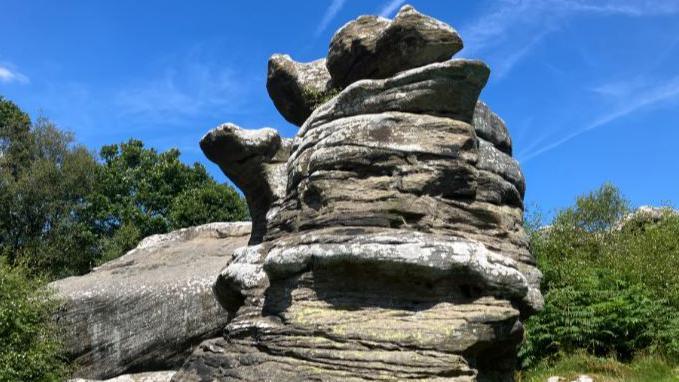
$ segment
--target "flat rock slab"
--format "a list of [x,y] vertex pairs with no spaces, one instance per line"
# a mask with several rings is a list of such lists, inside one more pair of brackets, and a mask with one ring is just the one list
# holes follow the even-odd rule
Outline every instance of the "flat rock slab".
[[154,235],[142,241],[137,248],[85,275],[56,281],[50,284],[64,302],[56,320],[64,338],[67,353],[78,368],[77,377],[102,379],[133,371],[171,369],[180,366],[185,356],[202,340],[216,336],[227,322],[227,313],[213,297],[212,286],[221,268],[228,263],[235,249],[247,244],[251,226],[249,222],[233,223],[215,223],[179,230],[163,235]]
[[150,372],[146,373],[132,374],[124,375],[110,379],[105,380],[101,380],[83,379],[79,378],[70,380],[67,382],[170,382],[171,378],[177,373],[174,371],[162,371],[158,372]]

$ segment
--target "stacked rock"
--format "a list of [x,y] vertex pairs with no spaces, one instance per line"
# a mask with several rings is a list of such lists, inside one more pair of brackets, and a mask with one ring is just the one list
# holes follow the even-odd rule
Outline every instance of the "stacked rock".
[[[332,39],[327,60],[304,64],[294,63],[288,56],[274,55],[269,64],[268,90],[277,108],[290,122],[303,124],[289,147],[274,142],[271,131],[245,132],[227,124],[207,134],[200,146],[243,190],[249,202],[266,199],[255,208],[265,225],[248,247],[237,250],[232,262],[221,274],[214,288],[219,300],[232,315],[223,337],[202,343],[172,380],[177,381],[241,380],[248,381],[353,381],[376,380],[512,381],[517,348],[522,338],[521,320],[541,308],[540,275],[531,256],[522,222],[525,182],[518,164],[511,156],[511,141],[503,121],[478,99],[491,71],[482,61],[450,58],[463,47],[456,30],[405,5],[393,21],[364,15],[342,27]],[[237,166],[248,161],[259,164],[249,171]]]

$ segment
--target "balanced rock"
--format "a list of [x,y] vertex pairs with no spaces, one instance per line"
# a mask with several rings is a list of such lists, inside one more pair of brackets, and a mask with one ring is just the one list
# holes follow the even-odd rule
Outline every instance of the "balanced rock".
[[148,237],[126,255],[98,267],[92,272],[83,276],[66,278],[50,284],[64,304],[55,318],[63,336],[66,354],[78,366],[76,376],[97,379],[114,377],[130,371],[168,369],[180,367],[184,359],[201,340],[219,335],[228,319],[227,312],[213,298],[212,286],[220,268],[229,261],[234,249],[247,244],[251,223],[236,223],[215,223],[174,231],[167,234]]
[[233,124],[227,123],[209,131],[200,141],[200,146],[207,158],[219,165],[222,170],[244,193],[252,221],[252,229],[250,244],[258,244],[266,232],[267,213],[271,210],[276,210],[278,201],[285,195],[286,176],[285,169],[285,164],[289,155],[290,140],[282,139],[276,130],[269,128],[265,128],[258,130],[245,130]]
[[448,25],[418,12],[413,7],[406,5],[401,8],[393,21],[373,16],[363,16],[344,25],[332,38],[327,59],[327,67],[335,84],[341,88],[361,79],[378,79],[390,77],[401,71],[449,59],[464,46],[456,31]]
[[308,63],[299,63],[294,61],[287,55],[274,54],[269,60],[268,66],[267,89],[269,95],[277,109],[286,120],[294,125],[301,126],[314,109],[335,93],[326,64],[325,59],[321,59]]
[[306,119],[293,140],[283,171],[284,191],[267,217],[265,233],[258,244],[239,249],[217,280],[214,289],[220,303],[231,311],[223,336],[203,341],[173,378],[174,382],[226,380],[253,381],[390,381],[394,380],[469,381],[512,381],[518,348],[523,336],[522,320],[543,307],[539,286],[541,275],[536,267],[523,226],[524,178],[517,161],[511,157],[511,142],[503,121],[478,99],[491,71],[483,62],[463,59],[448,60],[462,45],[453,29],[405,6],[394,21],[364,16],[344,26],[333,38],[327,65],[341,92],[318,107]]

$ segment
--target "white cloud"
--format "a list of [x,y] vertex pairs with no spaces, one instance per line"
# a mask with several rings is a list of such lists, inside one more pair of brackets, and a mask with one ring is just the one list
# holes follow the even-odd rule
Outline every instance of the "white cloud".
[[243,104],[243,95],[252,84],[247,83],[247,79],[239,78],[235,71],[219,67],[217,63],[212,63],[193,57],[190,62],[176,64],[166,67],[161,76],[148,80],[142,80],[128,85],[117,93],[115,100],[122,113],[153,122],[181,122],[188,118],[211,115],[217,111],[222,112],[236,112]]
[[[546,145],[522,155],[518,155],[519,159],[524,163],[542,154],[554,149],[579,136],[587,132],[604,126],[619,119],[629,115],[641,109],[648,108],[666,102],[674,100],[679,100],[679,75],[669,81],[662,84],[640,89],[636,84],[642,81],[634,81],[628,84],[614,83],[598,87],[605,90],[599,93],[619,98],[621,101],[619,106],[601,115],[583,127]],[[632,88],[637,90],[632,93]]]
[[12,69],[9,65],[4,65],[0,64],[0,82],[5,83],[10,83],[14,82],[24,84],[29,83],[29,78],[23,74],[17,71]]
[[392,0],[385,4],[379,13],[380,17],[389,17],[407,1],[405,0]]
[[[557,30],[573,16],[590,14],[605,16],[616,16],[637,17],[679,14],[679,1],[673,0],[498,0],[482,13],[477,20],[460,28],[461,35],[465,43],[464,54],[469,57],[481,55],[489,56],[491,63],[505,65],[507,69],[501,72],[505,75],[532,50],[543,37],[553,31]],[[509,64],[502,64],[508,57],[512,58]]]
[[331,0],[331,4],[327,9],[323,17],[316,30],[315,35],[317,37],[327,28],[329,24],[335,17],[339,12],[345,4],[346,0]]

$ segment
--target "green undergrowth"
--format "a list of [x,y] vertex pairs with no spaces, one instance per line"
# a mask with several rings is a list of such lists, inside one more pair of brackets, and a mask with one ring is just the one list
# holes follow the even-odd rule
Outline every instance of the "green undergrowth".
[[543,374],[601,372],[606,381],[678,381],[674,368],[679,362],[679,249],[679,216],[668,210],[660,219],[622,219],[630,213],[629,204],[614,185],[606,184],[596,191],[578,198],[575,205],[558,212],[548,228],[529,221],[528,228],[531,239],[531,249],[544,276],[541,287],[546,307],[525,322],[525,340],[519,353],[523,381],[543,380]]
[[590,376],[597,382],[674,382],[679,381],[679,369],[662,357],[655,355],[640,355],[627,364],[610,357],[597,357],[584,352],[578,352],[574,354],[556,357],[552,360],[544,360],[530,370],[516,372],[516,382],[545,382],[549,377],[559,376],[568,381],[575,380],[578,375],[584,374]]

